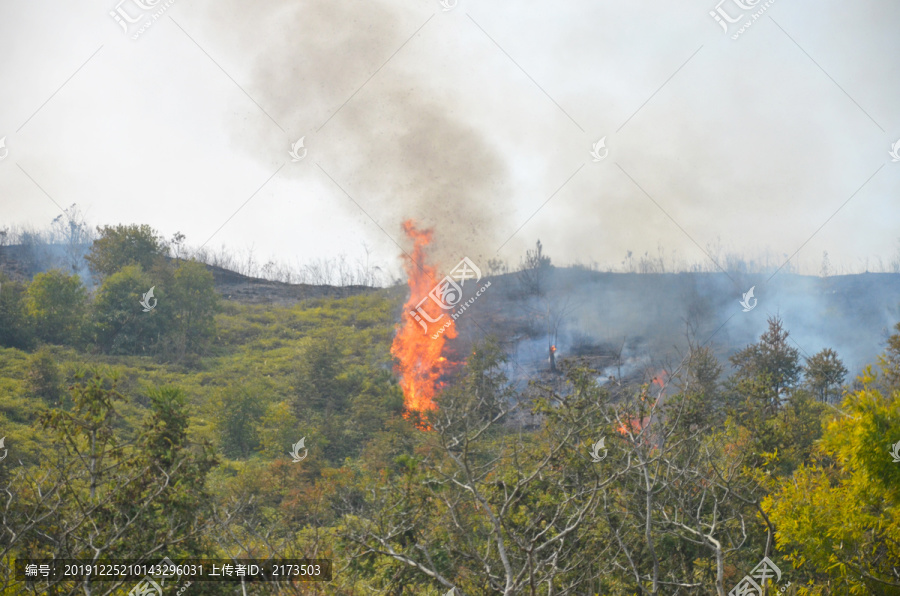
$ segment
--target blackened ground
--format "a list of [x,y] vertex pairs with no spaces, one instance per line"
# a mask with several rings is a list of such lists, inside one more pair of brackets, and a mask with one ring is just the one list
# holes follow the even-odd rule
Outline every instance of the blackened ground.
[[380,289],[364,286],[339,286],[296,284],[290,284],[249,277],[218,267],[207,265],[207,269],[213,273],[216,289],[224,299],[246,304],[269,304],[285,306],[309,299],[320,298],[339,298],[372,292]]
[[[340,286],[297,284],[290,284],[249,277],[217,266],[205,265],[213,275],[216,289],[224,299],[246,304],[268,304],[286,306],[308,299],[325,298],[337,298],[377,291],[379,289],[363,286]],[[40,245],[30,246],[16,245],[0,247],[0,271],[15,281],[29,281],[35,274],[57,267],[73,273],[70,262],[84,262],[68,258],[72,250],[62,245]],[[90,285],[90,273],[85,270],[76,270],[85,284]],[[88,247],[82,247],[81,252],[86,254]]]

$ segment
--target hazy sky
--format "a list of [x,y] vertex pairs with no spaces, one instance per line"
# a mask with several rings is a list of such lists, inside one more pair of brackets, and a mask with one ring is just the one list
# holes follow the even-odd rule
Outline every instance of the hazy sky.
[[[375,259],[399,269],[400,222],[409,216],[435,227],[438,256],[448,263],[466,255],[482,262],[497,255],[514,263],[539,237],[555,261],[619,265],[627,251],[655,253],[658,245],[693,263],[705,259],[701,248],[715,242],[751,257],[767,252],[774,262],[799,250],[800,266],[817,271],[824,250],[834,262],[856,268],[867,258],[896,256],[900,234],[900,165],[888,153],[900,137],[900,2],[773,1],[762,11],[766,0],[726,0],[717,6],[726,16],[742,19],[725,32],[712,16],[716,0],[670,2],[572,1],[563,3],[462,0],[446,11],[438,0],[393,1],[289,0],[256,3],[233,0],[107,0],[31,2],[0,0],[0,132],[9,154],[0,162],[0,225],[46,226],[63,208],[77,202],[91,224],[148,223],[166,235],[182,231],[190,244],[255,251],[257,258],[293,262],[337,255],[360,257],[368,244]],[[288,151],[303,136],[307,156],[294,163]],[[589,151],[604,136],[604,159],[595,162]],[[125,33],[110,12],[136,19]]]

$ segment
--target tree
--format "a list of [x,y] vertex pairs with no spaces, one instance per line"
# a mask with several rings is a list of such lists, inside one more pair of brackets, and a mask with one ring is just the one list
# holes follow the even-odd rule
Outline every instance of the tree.
[[729,360],[736,369],[732,379],[737,384],[744,382],[746,387],[755,386],[760,390],[756,397],[762,400],[765,410],[772,412],[777,410],[789,390],[797,385],[801,371],[799,360],[799,351],[788,344],[789,332],[784,329],[782,320],[777,316],[768,318],[768,329],[760,337],[760,341],[745,348],[732,356]]
[[[153,515],[143,529],[154,538],[145,541],[148,552],[154,545],[153,540],[171,543],[174,549],[195,556],[208,551],[207,538],[203,535],[213,522],[209,493],[206,488],[207,474],[219,463],[211,444],[206,441],[194,443],[188,437],[189,417],[186,392],[177,386],[151,387],[148,393],[152,412],[144,420],[129,469],[144,471],[139,481],[123,488],[118,496],[124,502],[141,502],[153,498],[153,512],[163,512],[160,516]],[[157,487],[165,487],[160,493]]]
[[273,459],[285,454],[289,451],[289,447],[301,438],[298,434],[299,422],[292,412],[289,403],[280,401],[268,405],[265,412],[260,419],[255,432],[259,438],[260,449],[265,456]]
[[747,525],[757,514],[755,506],[763,493],[758,485],[742,471],[745,461],[741,453],[749,447],[748,432],[727,424],[724,430],[695,435],[666,449],[659,457],[664,463],[661,483],[664,493],[660,499],[659,524],[665,533],[675,535],[681,540],[707,549],[713,553],[715,562],[714,584],[717,596],[726,596],[725,577],[726,557],[744,546],[750,536]]
[[[892,462],[890,447],[900,441],[900,391],[884,396],[876,387],[876,379],[869,368],[860,378],[861,389],[848,394],[842,403],[842,412],[831,420],[812,461],[781,481],[776,491],[766,499],[764,506],[778,530],[776,534],[778,545],[809,586],[829,585],[835,594],[861,594],[900,595],[900,579],[896,571],[900,558],[900,519],[897,514],[900,503],[900,466]],[[820,594],[825,593],[808,587],[802,594]]]
[[487,265],[488,275],[492,276],[501,275],[505,274],[509,272],[509,267],[502,259],[498,258],[492,258],[487,261]]
[[[188,417],[183,390],[171,387],[150,389],[151,412],[131,447],[115,406],[123,401],[116,375],[95,370],[78,372],[71,393],[73,407],[67,410],[53,409],[41,415],[45,452],[39,467],[19,469],[3,488],[4,499],[0,505],[0,559],[33,557],[86,559],[90,560],[126,558],[157,563],[164,555],[174,559],[187,552],[194,557],[210,554],[204,535],[215,535],[209,495],[205,491],[206,476],[216,462],[207,444],[192,445],[187,438]],[[56,582],[52,587],[37,582],[37,592],[53,594],[101,594],[124,593],[121,582],[92,582],[87,579]],[[0,577],[0,591],[5,594],[24,593],[25,587],[9,575]]]
[[[97,343],[102,351],[113,354],[132,354],[149,353],[153,351],[165,330],[166,312],[172,306],[167,303],[166,289],[154,287],[139,265],[125,267],[105,279],[98,292],[93,309],[94,330]],[[141,304],[142,296],[149,291],[153,286],[156,306],[147,313]]]
[[684,433],[692,433],[721,421],[723,417],[719,390],[720,380],[718,380],[724,370],[710,347],[697,347],[692,345],[686,361],[683,378],[672,379],[681,383],[680,388],[683,397],[682,408],[678,413]]
[[807,360],[804,370],[806,379],[806,383],[812,393],[822,402],[829,402],[840,396],[839,390],[848,372],[834,350],[827,348],[822,350]]
[[257,430],[259,421],[266,411],[267,401],[263,398],[266,392],[265,388],[256,383],[248,385],[243,382],[238,385],[221,389],[210,402],[210,410],[213,414],[214,425],[219,435],[220,444],[224,453],[232,457],[247,457],[260,446],[260,439]]
[[346,387],[340,378],[342,354],[343,347],[338,339],[313,338],[304,350],[299,361],[296,382],[297,395],[294,401],[295,414],[301,419],[306,410],[310,409],[323,413],[326,417],[345,410],[348,394]]
[[73,273],[84,272],[84,260],[91,241],[91,231],[85,222],[84,215],[74,203],[61,214],[52,220],[50,241],[63,244],[66,264]]
[[526,296],[539,296],[543,294],[545,290],[545,278],[551,266],[551,258],[543,254],[542,244],[539,239],[536,243],[535,249],[526,251],[526,256],[520,265],[518,275],[519,281]]
[[127,266],[139,265],[144,271],[149,271],[157,260],[169,253],[164,238],[148,225],[119,225],[113,226],[103,226],[97,228],[98,237],[93,243],[90,253],[86,258],[91,271],[105,277],[113,274]]
[[25,305],[27,314],[31,319],[38,338],[43,341],[58,344],[68,344],[75,343],[81,339],[87,306],[87,293],[78,275],[69,275],[59,270],[52,270],[47,272],[37,274],[27,289]]
[[4,275],[0,274],[0,345],[21,349],[29,349],[34,339],[30,320],[27,315],[25,305],[26,285],[10,281]]
[[827,251],[823,251],[823,255],[821,267],[820,271],[820,275],[822,278],[826,278],[830,275],[832,271]]
[[203,264],[192,261],[183,262],[175,269],[171,285],[166,294],[166,302],[160,312],[167,316],[164,324],[167,335],[166,345],[172,349],[174,358],[179,361],[187,354],[201,354],[208,348],[215,335],[215,314],[220,311],[219,297],[215,289],[213,276]]
[[882,371],[885,391],[900,390],[900,323],[897,323],[894,328],[896,332],[888,338],[886,350],[879,358],[879,364]]
[[405,589],[419,594],[437,588],[441,594],[452,587],[459,594],[531,595],[584,593],[577,589],[602,578],[604,571],[595,566],[615,550],[593,528],[603,489],[619,477],[611,468],[593,466],[582,451],[595,440],[597,428],[607,422],[602,415],[604,398],[594,381],[595,375],[570,370],[573,391],[565,396],[550,392],[533,405],[537,415],[547,421],[534,437],[502,423],[523,402],[510,402],[508,385],[503,376],[503,356],[489,346],[479,346],[468,361],[467,379],[445,391],[428,420],[434,432],[413,434],[414,446],[396,458],[389,469],[372,469],[358,480],[363,490],[341,492],[338,506],[347,513],[339,527],[341,538],[354,547],[353,570],[380,569],[370,586],[397,595]]
[[171,240],[169,242],[169,246],[173,249],[174,253],[174,257],[177,261],[183,258],[182,254],[184,250],[184,244],[186,237],[183,233],[179,232],[175,232],[172,236]]
[[45,346],[34,353],[29,360],[29,366],[27,376],[27,386],[30,393],[35,396],[39,397],[49,404],[54,405],[59,405],[66,393],[62,374],[57,363],[58,355]]

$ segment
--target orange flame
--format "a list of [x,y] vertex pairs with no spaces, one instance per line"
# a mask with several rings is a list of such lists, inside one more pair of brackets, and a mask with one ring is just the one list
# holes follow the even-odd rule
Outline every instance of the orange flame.
[[652,383],[657,385],[661,388],[664,388],[667,380],[668,373],[665,369],[661,369],[661,371],[652,379]]
[[[651,423],[651,416],[644,416],[639,419],[635,418],[623,424],[617,429],[620,434],[626,434],[629,432],[638,433],[645,428]],[[659,406],[661,398],[665,392],[666,384],[668,380],[668,373],[665,369],[661,369],[651,380],[651,385],[657,385],[660,389],[652,407],[655,408]],[[642,389],[641,401],[646,402],[648,397],[646,389]]]
[[651,416],[645,416],[640,419],[636,418],[626,422],[617,428],[617,430],[620,434],[625,435],[630,432],[635,434],[639,433],[651,423]]
[[[392,344],[391,353],[397,361],[395,370],[399,375],[407,413],[435,410],[434,396],[441,385],[439,379],[451,366],[448,360],[442,355],[446,339],[457,337],[455,325],[447,312],[431,299],[423,301],[439,279],[435,266],[426,264],[425,247],[432,241],[433,229],[418,230],[413,220],[405,220],[401,226],[414,245],[411,255],[404,255],[404,268],[408,276],[410,296],[404,307],[404,312]],[[433,323],[417,315],[418,307],[432,320],[441,317],[439,321]],[[446,322],[451,322],[443,333],[433,337]]]

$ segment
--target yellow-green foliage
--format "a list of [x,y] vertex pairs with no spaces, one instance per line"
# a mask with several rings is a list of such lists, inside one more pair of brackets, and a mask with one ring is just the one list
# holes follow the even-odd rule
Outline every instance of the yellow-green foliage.
[[809,578],[808,594],[842,593],[857,595],[872,594],[900,594],[900,583],[893,572],[900,560],[900,464],[894,463],[889,453],[892,445],[900,440],[900,390],[884,395],[875,385],[875,377],[868,373],[862,377],[863,388],[847,395],[842,405],[843,414],[837,414],[827,427],[814,462],[797,470],[791,478],[784,479],[778,490],[767,499],[764,505],[778,529],[776,536],[780,547],[789,553],[788,559]]
[[[252,453],[265,450],[266,455],[285,454],[290,445],[279,443],[299,430],[292,403],[296,398],[297,373],[303,353],[317,339],[343,346],[338,364],[342,374],[360,377],[360,391],[351,398],[370,421],[378,417],[372,408],[380,410],[379,400],[395,411],[399,404],[396,388],[387,395],[376,395],[388,385],[377,386],[374,380],[390,370],[389,348],[397,305],[383,291],[349,298],[313,300],[287,307],[279,307],[226,303],[217,317],[214,355],[203,358],[195,368],[187,368],[155,356],[118,356],[81,353],[69,348],[54,348],[52,355],[62,375],[62,386],[70,385],[75,368],[89,362],[107,364],[120,375],[120,388],[129,400],[120,407],[122,428],[135,429],[148,407],[147,391],[153,386],[174,385],[184,389],[191,406],[192,417],[191,434],[218,442],[216,419],[221,413],[223,395],[228,391],[250,393],[248,399],[259,406],[250,409],[257,414],[248,423],[257,437]],[[0,348],[0,436],[7,436],[7,446],[15,445],[15,456],[31,462],[39,454],[41,436],[33,427],[37,415],[49,405],[29,391],[30,367],[38,356],[14,348]],[[309,430],[318,415],[311,413],[304,423]]]

